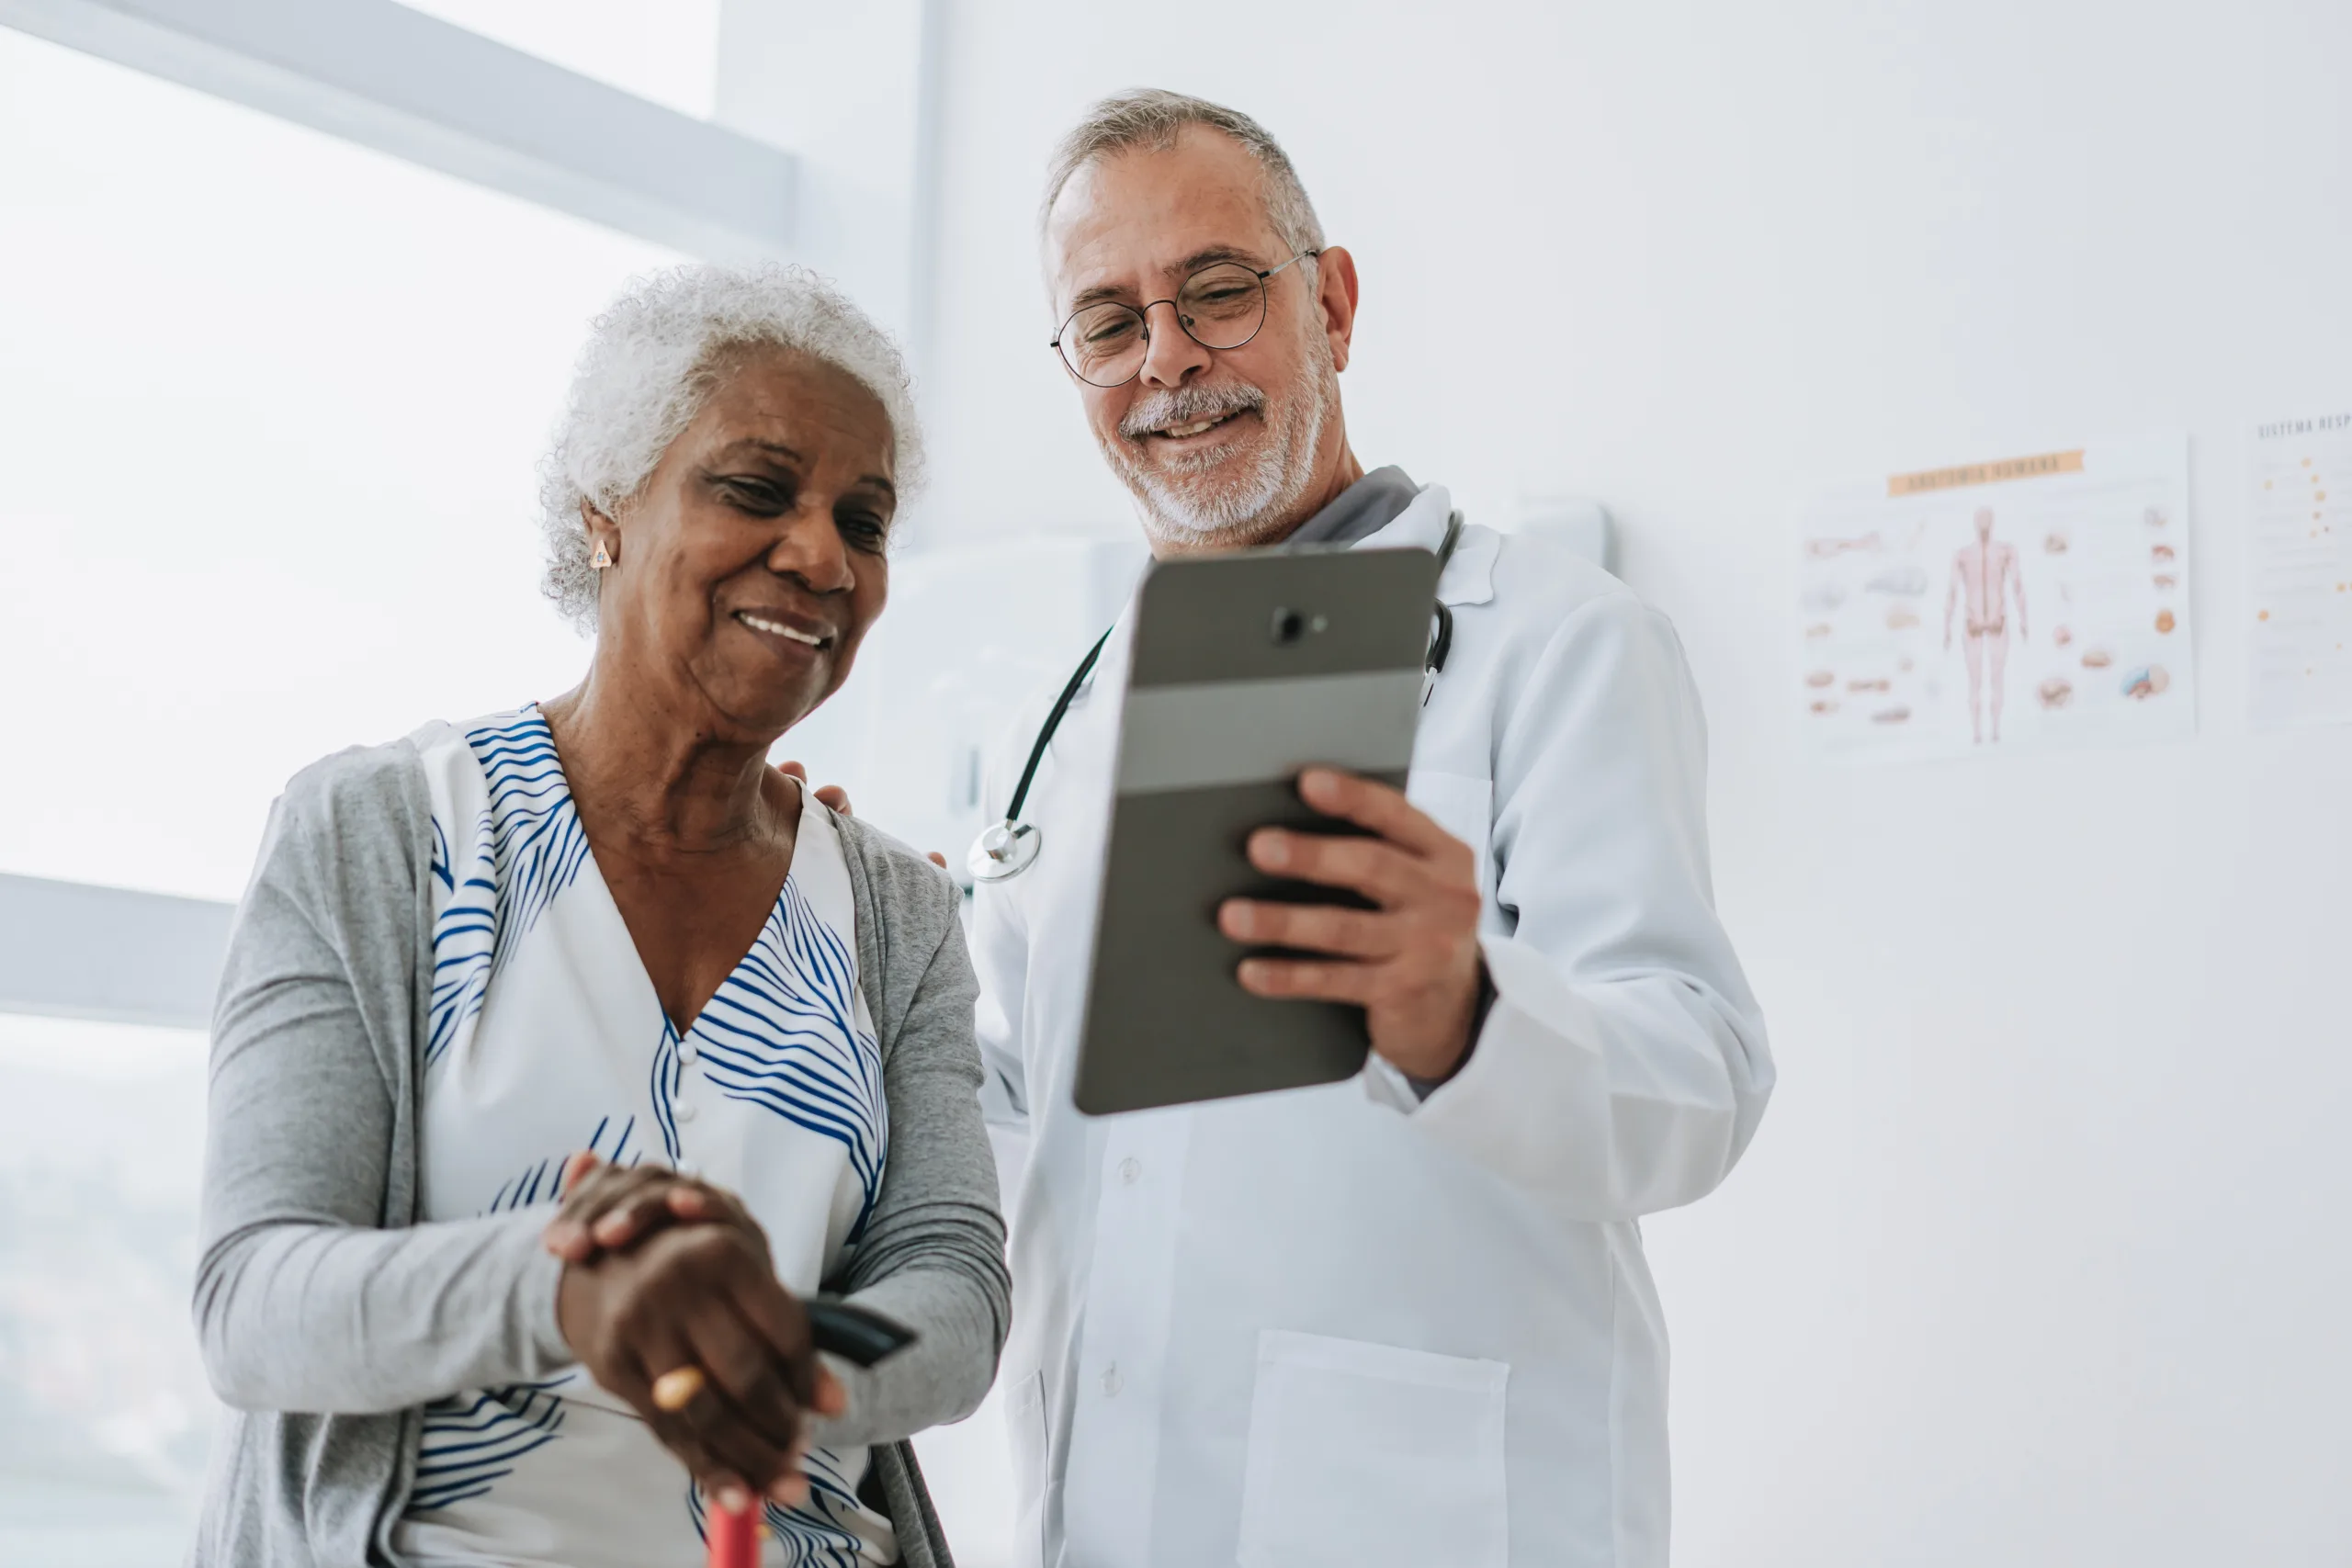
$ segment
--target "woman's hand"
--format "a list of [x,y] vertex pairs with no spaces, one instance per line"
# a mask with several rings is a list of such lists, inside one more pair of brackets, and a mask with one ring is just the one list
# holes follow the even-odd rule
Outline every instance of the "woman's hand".
[[[659,1193],[665,1201],[663,1228],[566,1260],[558,1299],[559,1325],[574,1353],[600,1384],[628,1401],[723,1508],[741,1513],[755,1490],[789,1507],[806,1500],[808,1485],[801,1471],[805,1414],[838,1415],[845,1404],[842,1388],[816,1359],[804,1311],[775,1279],[763,1234],[731,1195],[667,1172],[616,1171],[576,1156],[566,1174],[580,1173],[557,1224],[573,1216],[573,1200],[631,1203]],[[678,1225],[665,1204],[680,1186],[694,1187],[689,1223]]]
[[732,1192],[669,1169],[641,1165],[626,1168],[606,1165],[592,1153],[581,1150],[568,1159],[561,1178],[562,1205],[542,1235],[548,1251],[570,1263],[586,1263],[604,1249],[625,1249],[635,1241],[673,1223],[718,1223],[735,1224],[755,1238],[765,1257],[765,1235]]

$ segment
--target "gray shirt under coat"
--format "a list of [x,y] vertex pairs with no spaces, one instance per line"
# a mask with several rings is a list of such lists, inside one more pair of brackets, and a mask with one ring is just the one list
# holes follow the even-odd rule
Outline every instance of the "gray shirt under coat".
[[1380,530],[1403,513],[1419,493],[1419,488],[1402,468],[1391,464],[1366,473],[1295,530],[1283,543],[1292,546],[1311,545],[1349,546]]
[[[214,1020],[195,1314],[203,1359],[216,1393],[230,1406],[191,1562],[204,1568],[347,1568],[400,1563],[388,1543],[414,1482],[422,1405],[446,1394],[547,1377],[573,1361],[554,1314],[560,1263],[539,1242],[550,1205],[464,1221],[418,1224],[420,1055],[432,984],[429,795],[418,751],[404,741],[337,754],[302,772],[275,807],[234,927]],[[977,1099],[981,1069],[972,1028],[975,989],[952,882],[919,854],[854,818],[835,817],[854,897],[860,977],[881,1047],[891,1134],[876,1210],[835,1289],[918,1330],[918,1344],[867,1372],[835,1363],[851,1393],[849,1415],[812,1430],[822,1446],[873,1445],[874,1467],[909,1568],[937,1568],[949,1561],[905,1437],[976,1408],[991,1382],[1009,1321],[1009,1285],[994,1171]]]

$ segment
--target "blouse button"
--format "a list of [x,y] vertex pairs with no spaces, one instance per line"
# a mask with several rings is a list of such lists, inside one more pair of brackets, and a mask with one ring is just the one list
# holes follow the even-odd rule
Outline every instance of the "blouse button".
[[696,1113],[696,1107],[692,1101],[685,1101],[678,1104],[675,1109],[675,1120],[681,1123],[689,1122],[695,1120]]

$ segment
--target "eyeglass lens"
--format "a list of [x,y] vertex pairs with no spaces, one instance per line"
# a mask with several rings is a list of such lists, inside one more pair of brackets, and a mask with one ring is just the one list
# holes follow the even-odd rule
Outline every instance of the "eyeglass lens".
[[[1218,263],[1189,276],[1175,298],[1178,324],[1197,343],[1209,349],[1231,349],[1246,344],[1261,326],[1267,303],[1264,284],[1255,270],[1235,263]],[[1059,334],[1059,350],[1074,374],[1091,384],[1113,388],[1138,375],[1147,349],[1147,322],[1142,313],[1130,305],[1103,301],[1075,311]]]

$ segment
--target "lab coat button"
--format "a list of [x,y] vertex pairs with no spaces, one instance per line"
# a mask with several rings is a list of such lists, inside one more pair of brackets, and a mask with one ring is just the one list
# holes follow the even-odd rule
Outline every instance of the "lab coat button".
[[1107,1368],[1102,1375],[1102,1383],[1105,1395],[1111,1397],[1115,1397],[1123,1386],[1123,1382],[1114,1362]]
[[1122,1160],[1117,1168],[1119,1176],[1125,1185],[1134,1185],[1139,1179],[1142,1168],[1139,1161],[1132,1156]]

